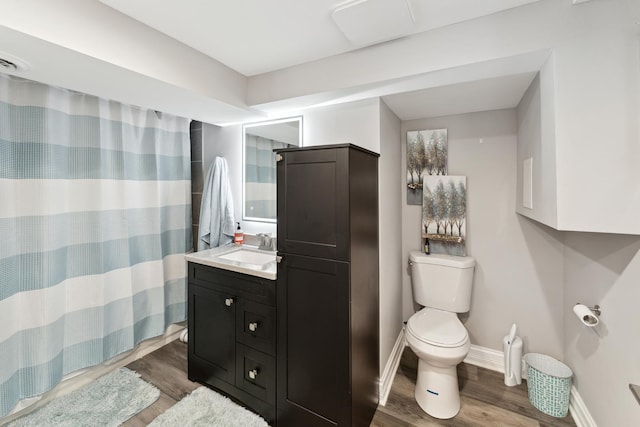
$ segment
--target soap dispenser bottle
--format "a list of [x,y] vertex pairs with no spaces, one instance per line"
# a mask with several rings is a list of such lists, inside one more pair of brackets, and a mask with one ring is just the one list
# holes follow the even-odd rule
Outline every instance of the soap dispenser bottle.
[[234,245],[242,245],[244,241],[244,235],[240,225],[240,222],[237,222],[237,228],[234,234]]

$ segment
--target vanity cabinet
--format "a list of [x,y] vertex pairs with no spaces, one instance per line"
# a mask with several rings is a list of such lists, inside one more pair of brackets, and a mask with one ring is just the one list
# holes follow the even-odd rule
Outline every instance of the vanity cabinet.
[[188,288],[188,328],[189,332],[188,347],[188,376],[190,380],[209,385],[251,409],[273,424],[275,419],[276,383],[275,369],[276,333],[275,281],[190,262],[188,266],[189,283]]
[[378,155],[362,148],[346,144],[277,150],[280,159],[277,163],[278,254],[280,258],[277,271],[278,335],[277,368],[277,418],[279,427],[316,426],[369,426],[378,404],[379,350],[378,230]]

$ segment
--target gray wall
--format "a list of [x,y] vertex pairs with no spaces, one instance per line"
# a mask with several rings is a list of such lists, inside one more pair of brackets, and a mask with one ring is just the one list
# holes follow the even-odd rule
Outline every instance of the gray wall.
[[[640,383],[639,340],[640,311],[634,306],[640,299],[640,238],[636,236],[588,233],[559,232],[516,214],[516,161],[517,122],[515,110],[503,110],[402,122],[381,102],[377,108],[368,103],[356,103],[305,115],[305,124],[319,131],[308,137],[310,144],[350,142],[380,151],[380,291],[381,373],[402,324],[415,310],[406,265],[408,251],[420,248],[420,207],[407,205],[404,178],[406,158],[406,131],[448,127],[450,174],[466,175],[468,187],[468,252],[478,260],[470,313],[462,316],[474,345],[501,350],[501,338],[515,321],[524,340],[524,352],[541,352],[562,360],[574,370],[574,383],[599,427],[640,424],[640,409],[628,389],[627,383]],[[220,127],[203,124],[203,174],[217,154],[226,157],[229,163],[230,177],[239,214],[242,152],[241,126]],[[602,305],[602,322],[596,331],[583,327],[570,310],[576,302]],[[245,230],[263,231],[265,224],[245,224]]]
[[[403,149],[402,162],[406,161],[406,131],[447,127],[449,131],[449,173],[466,175],[468,187],[468,252],[478,261],[470,314],[461,316],[470,333],[472,344],[501,351],[501,339],[513,322],[518,323],[518,333],[524,339],[524,351],[548,354],[565,362],[574,371],[574,385],[596,424],[601,427],[640,425],[640,408],[628,388],[629,383],[640,384],[640,340],[640,311],[636,306],[640,298],[640,236],[599,233],[560,232],[516,214],[516,145],[518,136],[528,137],[517,130],[515,110],[504,110],[402,122]],[[408,251],[420,248],[419,225],[421,208],[407,205],[403,194],[403,261],[407,259]],[[593,329],[583,326],[573,314],[572,307],[577,301],[589,305],[599,304],[603,311],[600,325]],[[409,276],[405,270],[403,281],[403,312],[405,320],[414,312]]]
[[[629,383],[640,384],[640,291],[640,236],[567,232],[565,236],[565,282],[564,361],[574,371],[574,383],[589,411],[599,427],[640,426],[640,407],[627,387]],[[578,302],[588,305],[600,304],[602,310],[601,323],[593,329],[583,326],[573,314],[572,306]]]
[[[538,74],[529,87],[517,107],[517,138],[518,142],[517,159],[517,179],[516,183],[517,195],[515,208],[517,212],[555,228],[557,227],[556,151],[555,136],[555,124],[553,118],[553,91],[551,87],[549,65],[545,65],[545,69]],[[523,208],[523,163],[528,158],[532,158],[531,191],[532,208]],[[553,63],[551,58],[546,64]]]
[[[406,161],[406,131],[447,128],[449,145],[449,175],[467,175],[468,200],[467,223],[467,253],[477,260],[470,313],[460,316],[469,332],[472,344],[502,351],[502,338],[514,322],[518,325],[518,335],[523,338],[525,350],[539,352],[558,357],[562,356],[563,287],[562,238],[561,233],[520,216],[515,212],[517,131],[515,110],[510,109],[402,122],[403,151],[402,155],[403,169]],[[421,245],[420,230],[421,206],[406,205],[406,190],[403,190],[403,244],[402,259],[407,260],[409,250],[419,250]],[[416,309],[412,299],[410,276],[405,268],[403,280],[404,301],[403,310],[404,318],[408,319]]]
[[401,140],[401,122],[384,102],[380,101],[380,150],[379,173],[379,210],[380,232],[380,367],[382,373],[403,325],[402,306],[402,272],[404,264],[402,257],[402,190],[404,186],[401,164],[402,145]]

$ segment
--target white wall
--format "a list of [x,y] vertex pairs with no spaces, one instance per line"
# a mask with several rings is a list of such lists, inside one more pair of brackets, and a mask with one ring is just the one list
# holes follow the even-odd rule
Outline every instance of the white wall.
[[303,111],[304,134],[303,139],[305,146],[351,143],[380,154],[379,163],[379,216],[380,280],[380,374],[382,374],[396,340],[402,327],[402,289],[401,285],[404,263],[401,257],[402,223],[401,208],[401,190],[404,186],[400,164],[400,160],[402,148],[400,134],[400,121],[390,109],[378,98],[308,110]]
[[402,145],[401,140],[401,123],[398,117],[388,108],[384,102],[380,101],[380,148],[379,171],[379,210],[380,274],[379,278],[380,318],[380,373],[382,373],[389,358],[396,340],[403,326],[402,303],[402,278],[404,263],[402,257],[402,190],[404,186],[401,164]]
[[303,146],[351,143],[380,154],[379,102],[377,98],[325,107],[311,109],[303,111]]
[[[303,111],[303,146],[351,143],[381,154],[379,161],[380,269],[380,374],[384,368],[402,326],[401,280],[404,263],[401,257],[401,190],[403,186],[400,159],[401,154],[400,121],[386,105],[376,98],[369,100],[310,110]],[[242,125],[221,127],[203,123],[203,160],[204,176],[216,155],[227,159],[237,219],[241,219],[242,151]],[[276,224],[242,221],[246,233],[270,232],[276,236]]]
[[[640,223],[637,219],[640,208],[640,170],[634,160],[640,157],[640,27],[632,15],[632,10],[624,0],[599,0],[576,5],[570,14],[565,13],[566,23],[565,35],[557,40],[555,47],[555,122],[558,172],[558,228],[568,230],[640,234]],[[618,206],[613,213],[609,206]],[[592,195],[597,195],[596,203]]]
[[[374,99],[309,110],[298,113],[291,113],[287,116],[303,115],[303,146],[352,143],[380,154],[380,112],[379,99]],[[231,187],[234,199],[235,218],[242,223],[244,232],[250,234],[266,232],[275,237],[277,229],[276,225],[271,223],[242,220],[242,125],[220,126],[203,123],[203,176],[206,176],[208,169],[216,156],[226,157],[228,163]]]
[[[502,338],[514,322],[518,325],[518,335],[523,338],[525,351],[535,351],[562,358],[563,289],[562,240],[561,233],[518,215],[514,210],[516,189],[516,111],[510,109],[402,122],[403,149],[402,162],[406,165],[406,131],[447,128],[449,145],[449,175],[467,175],[468,198],[467,227],[467,252],[477,260],[470,313],[461,316],[469,332],[472,344],[502,351]],[[421,207],[406,205],[406,188],[402,195],[403,223],[403,261],[407,260],[409,250],[419,250],[421,245],[420,229]],[[409,273],[404,269],[403,289],[404,299],[403,313],[406,320],[414,311]]]
[[18,76],[130,104],[143,106],[185,117],[218,123],[242,120],[257,119],[257,112],[246,109],[247,78],[218,61],[120,13],[98,1],[70,0],[55,3],[45,0],[3,1],[0,17],[0,50],[26,60],[32,67]]
[[[638,307],[640,300],[640,238],[636,236],[570,232],[565,235],[565,282],[563,310],[566,314],[564,324],[564,345],[565,363],[574,371],[574,382],[590,413],[599,427],[640,426],[640,406],[627,387],[629,383],[640,384],[640,311]],[[571,311],[573,305],[578,302],[588,305],[600,304],[602,310],[601,323],[593,329],[583,326]]]
[[[567,230],[640,234],[640,222],[634,220],[640,210],[640,170],[633,160],[640,157],[640,41],[636,7],[626,0],[597,0],[574,4],[569,0],[542,0],[537,2],[480,18],[436,29],[394,41],[249,78],[249,103],[261,104],[289,99],[316,99],[330,96],[342,88],[350,88],[350,97],[379,95],[399,80],[460,73],[469,81],[497,75],[466,74],[464,70],[474,65],[541,52],[553,51],[554,106],[555,118],[552,136],[556,139],[558,216],[558,229]],[[612,205],[621,206],[613,214],[607,207]],[[598,202],[594,203],[591,193],[598,194]],[[514,72],[517,63],[503,73]],[[587,188],[587,192],[575,191],[576,188]],[[576,153],[580,153],[580,161],[574,161]],[[616,173],[606,173],[614,167]]]

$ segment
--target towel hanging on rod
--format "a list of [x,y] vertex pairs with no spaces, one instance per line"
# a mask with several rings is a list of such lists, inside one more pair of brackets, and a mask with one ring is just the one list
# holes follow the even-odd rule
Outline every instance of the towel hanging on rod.
[[197,250],[199,251],[224,245],[229,243],[233,240],[235,222],[234,213],[233,199],[228,176],[228,168],[226,159],[217,156],[210,167],[205,180],[200,211],[198,241]]

